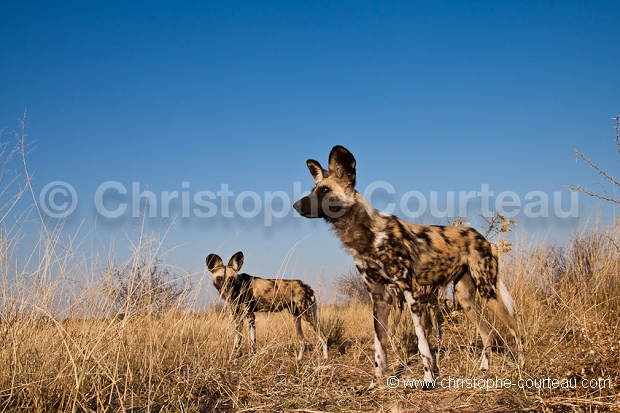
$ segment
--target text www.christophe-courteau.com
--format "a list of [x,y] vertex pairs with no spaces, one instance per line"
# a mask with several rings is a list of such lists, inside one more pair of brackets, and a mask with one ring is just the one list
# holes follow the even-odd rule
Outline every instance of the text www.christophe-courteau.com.
[[[267,191],[260,193],[253,191],[235,191],[226,184],[221,184],[219,190],[194,190],[187,181],[182,182],[180,188],[172,191],[151,191],[139,182],[132,182],[130,186],[117,181],[107,181],[98,186],[94,193],[77,196],[78,192],[70,183],[63,181],[53,181],[44,186],[39,193],[39,202],[42,212],[53,218],[66,218],[76,211],[80,203],[83,207],[94,206],[97,214],[110,220],[127,216],[137,217],[144,215],[151,218],[210,218],[217,217],[228,218],[239,217],[247,219],[262,218],[266,226],[272,225],[274,219],[284,218],[293,212],[292,204],[310,192],[302,190],[300,182],[294,182],[292,193],[281,191]],[[480,190],[460,191],[449,191],[439,194],[436,190],[426,194],[416,191],[397,192],[393,185],[384,181],[376,181],[361,190],[363,197],[373,205],[378,201],[377,208],[382,212],[393,213],[414,219],[426,216],[440,219],[459,215],[463,217],[473,210],[488,218],[500,211],[506,219],[522,215],[528,218],[574,218],[578,216],[578,191],[556,191],[551,194],[541,191],[530,191],[525,194],[519,194],[513,191],[504,191],[497,193],[487,184],[481,184]]]
[[460,378],[446,377],[432,381],[410,378],[400,378],[396,376],[389,376],[386,381],[388,387],[394,389],[432,389],[437,388],[442,389],[465,390],[481,389],[486,391],[490,390],[507,389],[515,387],[523,390],[568,389],[610,389],[614,387],[611,378],[584,379],[574,378],[567,378],[559,379],[547,377],[548,378],[531,378],[514,380],[496,377],[494,378]]

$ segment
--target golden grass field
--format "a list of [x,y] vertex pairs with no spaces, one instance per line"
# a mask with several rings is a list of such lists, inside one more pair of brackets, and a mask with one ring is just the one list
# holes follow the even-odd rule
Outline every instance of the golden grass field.
[[[295,360],[297,345],[292,317],[287,313],[257,315],[257,354],[251,355],[245,339],[241,358],[232,358],[233,325],[226,309],[214,304],[209,311],[193,311],[191,302],[162,312],[137,312],[124,316],[92,316],[111,308],[109,291],[95,280],[79,282],[77,273],[61,282],[2,280],[2,311],[0,321],[0,410],[37,412],[138,411],[168,412],[283,411],[293,412],[344,411],[415,412],[529,412],[591,412],[620,411],[620,220],[606,227],[594,226],[578,232],[563,245],[518,241],[510,253],[501,258],[501,273],[516,302],[516,315],[523,337],[527,360],[524,368],[520,370],[511,351],[514,347],[508,338],[494,350],[489,372],[478,371],[480,351],[474,328],[458,309],[444,313],[442,344],[430,337],[432,347],[438,351],[438,388],[428,390],[410,388],[423,374],[408,316],[398,329],[399,352],[389,349],[390,372],[400,378],[395,389],[387,386],[387,377],[377,389],[364,391],[374,377],[372,312],[369,306],[355,301],[344,306],[321,302],[320,311],[321,328],[330,339],[329,360],[322,359],[316,338],[304,322],[308,349],[302,361]],[[72,316],[61,318],[53,315],[56,298],[70,289]],[[9,261],[2,261],[3,271],[8,274]]]

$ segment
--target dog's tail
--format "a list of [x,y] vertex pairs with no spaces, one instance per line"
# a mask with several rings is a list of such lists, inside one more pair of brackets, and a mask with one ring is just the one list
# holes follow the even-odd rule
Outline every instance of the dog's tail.
[[514,315],[514,301],[502,280],[498,278],[498,287],[500,296],[510,315]]
[[318,329],[319,324],[318,313],[318,304],[315,295],[313,294],[311,298],[312,302],[312,305],[313,317]]
[[501,300],[504,304],[510,315],[514,315],[514,301],[500,277],[499,272],[499,252],[495,244],[492,244],[492,255],[497,274],[497,278],[496,289],[499,293]]

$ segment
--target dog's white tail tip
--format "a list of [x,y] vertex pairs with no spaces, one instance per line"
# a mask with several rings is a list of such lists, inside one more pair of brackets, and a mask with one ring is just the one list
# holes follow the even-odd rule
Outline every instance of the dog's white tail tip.
[[514,315],[514,301],[502,280],[500,278],[499,283],[499,290],[501,298],[507,309],[510,315]]

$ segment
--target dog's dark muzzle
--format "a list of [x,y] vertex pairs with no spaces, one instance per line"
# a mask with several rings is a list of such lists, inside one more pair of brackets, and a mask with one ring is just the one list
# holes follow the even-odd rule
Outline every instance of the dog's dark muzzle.
[[318,207],[318,202],[315,200],[313,203],[309,195],[295,202],[293,206],[296,211],[302,216],[308,218],[319,218]]

